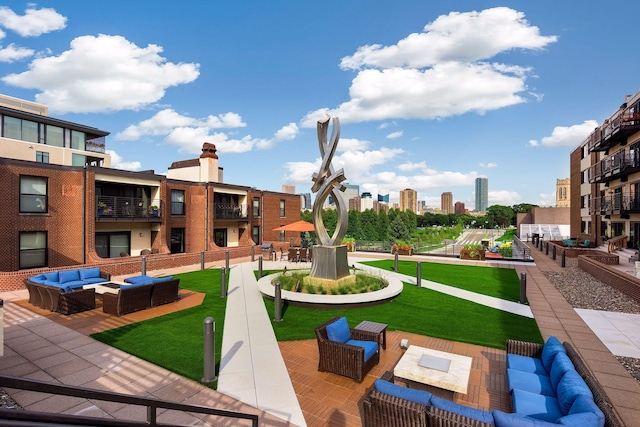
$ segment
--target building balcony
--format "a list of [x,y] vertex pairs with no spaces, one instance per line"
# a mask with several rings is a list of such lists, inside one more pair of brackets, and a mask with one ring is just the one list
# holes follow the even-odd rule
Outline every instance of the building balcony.
[[599,162],[588,169],[588,180],[590,184],[608,182],[612,180],[620,178],[624,182],[629,174],[640,171],[640,152],[635,144],[629,151],[623,150]]
[[96,199],[96,205],[95,217],[97,221],[137,221],[158,222],[162,222],[162,201],[128,197],[108,196],[98,196]]
[[248,221],[247,206],[246,204],[241,204],[215,203],[214,212],[214,218],[217,220],[235,220]]
[[589,152],[600,151],[606,151],[618,144],[625,145],[628,137],[634,133],[640,131],[640,114],[638,109],[640,106],[637,102],[631,108],[626,108],[626,104],[622,104],[624,108],[622,113],[607,120],[590,135],[588,139],[588,148]]
[[592,201],[592,206],[590,210],[590,214],[594,213],[601,215],[618,215],[624,218],[628,218],[630,214],[640,214],[640,194],[630,193],[617,193],[612,195],[597,198]]

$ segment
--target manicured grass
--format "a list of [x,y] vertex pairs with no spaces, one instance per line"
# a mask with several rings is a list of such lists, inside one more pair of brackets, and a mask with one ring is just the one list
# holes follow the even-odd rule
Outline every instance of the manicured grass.
[[[391,302],[379,305],[359,308],[318,309],[286,306],[283,311],[283,322],[273,323],[276,336],[279,341],[314,339],[314,328],[335,316],[346,316],[351,328],[364,319],[388,324],[388,330],[397,330],[451,340],[504,349],[506,340],[513,339],[542,343],[543,341],[535,320],[484,306],[427,289],[404,284],[403,292]],[[274,317],[274,301],[264,298],[270,318]]]
[[[520,282],[516,270],[509,268],[477,267],[464,265],[422,262],[422,278],[428,280],[458,288],[510,301],[519,301],[520,291]],[[398,260],[398,273],[416,277],[417,265],[415,261]],[[380,260],[376,261],[362,262],[365,264],[389,271],[393,271],[394,260]]]
[[[200,381],[204,372],[203,349],[203,323],[206,317],[213,317],[215,321],[215,346],[216,374],[219,369],[221,344],[227,298],[220,298],[220,269],[214,269],[174,275],[180,278],[180,288],[207,293],[201,306],[188,309],[92,335],[95,339],[196,381]],[[210,384],[213,388],[218,384]]]

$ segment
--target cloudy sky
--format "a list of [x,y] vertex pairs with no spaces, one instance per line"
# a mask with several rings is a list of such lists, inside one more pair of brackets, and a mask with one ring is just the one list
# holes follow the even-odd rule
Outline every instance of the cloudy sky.
[[[81,2],[4,2],[0,9],[0,93],[48,105],[50,116],[108,130],[107,146],[116,168],[164,173],[173,161],[197,157],[204,142],[215,143],[226,182],[279,192],[284,183],[296,184],[297,193],[311,192],[311,176],[321,165],[315,124],[327,114],[340,119],[341,135],[333,166],[344,169],[348,182],[376,195],[379,189],[388,189],[393,202],[403,188],[413,188],[429,206],[440,207],[440,193],[447,191],[473,210],[475,177],[489,178],[489,205],[522,203],[554,206],[556,179],[569,177],[569,153],[622,103],[626,94],[634,94],[640,88],[634,26],[602,17],[609,4],[602,1],[565,2],[477,1],[435,2],[416,0],[391,3],[377,0],[308,2],[272,1],[187,1],[180,3],[157,0],[153,4],[120,0]],[[640,2],[616,2],[616,16],[639,16]]]

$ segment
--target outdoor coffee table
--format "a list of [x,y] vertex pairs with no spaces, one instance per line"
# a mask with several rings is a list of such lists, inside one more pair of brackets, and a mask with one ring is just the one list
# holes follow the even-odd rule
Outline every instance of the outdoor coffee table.
[[105,293],[113,293],[117,294],[122,286],[128,285],[124,282],[120,282],[110,281],[111,282],[106,282],[95,284],[87,285],[83,286],[83,289],[91,289],[91,288],[95,289],[96,294],[101,295]]
[[382,339],[382,348],[386,350],[386,330],[388,325],[380,323],[369,321],[363,321],[357,325],[354,329],[375,333],[379,335],[378,339],[380,342],[380,336]]
[[[394,368],[394,376],[400,378],[413,382],[435,387],[453,392],[467,394],[468,385],[472,362],[472,358],[413,345],[410,345],[402,357]],[[432,367],[420,366],[425,365]]]

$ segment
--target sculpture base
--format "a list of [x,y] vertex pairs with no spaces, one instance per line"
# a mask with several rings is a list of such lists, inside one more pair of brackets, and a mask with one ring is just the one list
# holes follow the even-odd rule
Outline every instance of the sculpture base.
[[341,246],[330,246],[314,245],[312,251],[313,256],[312,265],[309,277],[319,279],[337,280],[350,275],[347,257],[347,247],[343,245]]

